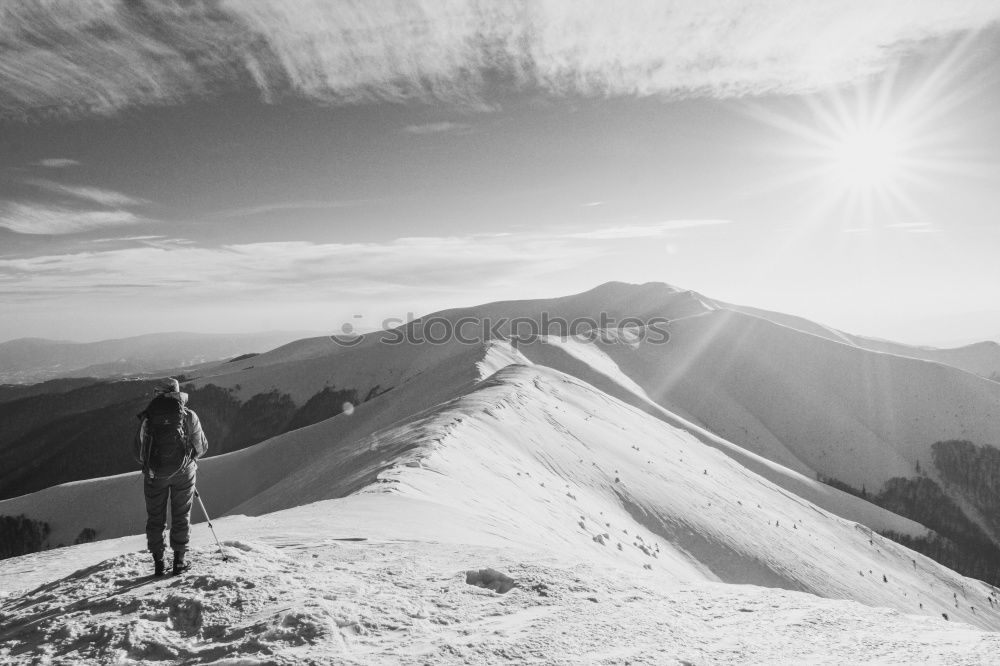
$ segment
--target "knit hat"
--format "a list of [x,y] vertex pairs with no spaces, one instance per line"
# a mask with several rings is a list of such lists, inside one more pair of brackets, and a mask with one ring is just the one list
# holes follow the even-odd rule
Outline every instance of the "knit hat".
[[155,387],[154,392],[158,395],[173,393],[180,393],[180,386],[178,380],[172,377],[168,377],[160,381],[160,383]]

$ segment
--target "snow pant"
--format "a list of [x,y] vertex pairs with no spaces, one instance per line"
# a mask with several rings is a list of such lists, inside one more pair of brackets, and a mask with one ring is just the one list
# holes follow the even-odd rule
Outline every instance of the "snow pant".
[[171,549],[175,552],[185,552],[189,539],[190,514],[193,502],[197,465],[190,462],[186,467],[172,475],[152,478],[144,475],[144,492],[147,512],[146,533],[148,550],[153,553],[162,553],[164,549],[164,534],[168,501],[170,506],[171,521],[169,538]]

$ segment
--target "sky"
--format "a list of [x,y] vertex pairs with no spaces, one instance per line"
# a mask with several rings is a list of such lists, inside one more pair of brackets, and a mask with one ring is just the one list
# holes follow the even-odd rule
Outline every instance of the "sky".
[[953,344],[1000,335],[1000,23],[996,0],[769,0],[434,2],[341,1],[169,2],[57,0],[0,4],[0,340],[29,336],[89,341],[166,330],[237,332],[281,329],[337,332],[346,320],[361,330],[378,327],[383,319],[490,301],[574,294],[610,280],[665,282],[719,299],[801,315],[851,332],[923,344]]

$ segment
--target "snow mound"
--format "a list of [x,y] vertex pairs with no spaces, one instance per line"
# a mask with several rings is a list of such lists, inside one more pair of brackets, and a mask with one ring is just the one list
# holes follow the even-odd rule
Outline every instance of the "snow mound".
[[194,549],[190,555],[195,570],[183,576],[151,577],[151,559],[145,554],[131,553],[112,558],[31,591],[1,608],[3,657],[28,659],[43,656],[78,661],[90,660],[123,663],[161,660],[182,661],[217,660],[234,653],[270,656],[286,646],[310,645],[339,632],[336,616],[322,604],[307,604],[300,608],[280,610],[275,605],[277,589],[288,595],[308,589],[308,569],[274,548],[260,543],[227,541],[227,562],[216,550]]

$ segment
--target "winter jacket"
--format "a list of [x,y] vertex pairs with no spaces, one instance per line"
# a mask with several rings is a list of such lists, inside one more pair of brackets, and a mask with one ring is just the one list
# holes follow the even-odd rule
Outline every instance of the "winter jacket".
[[[157,397],[153,400],[168,399],[178,400],[181,404],[184,415],[184,426],[186,457],[182,470],[206,454],[208,449],[208,443],[196,413],[185,405],[188,397],[186,393],[168,393]],[[148,471],[148,465],[151,440],[146,431],[147,423],[146,410],[136,416],[140,419],[140,424],[135,436],[133,444],[135,460],[142,465],[144,473]]]

